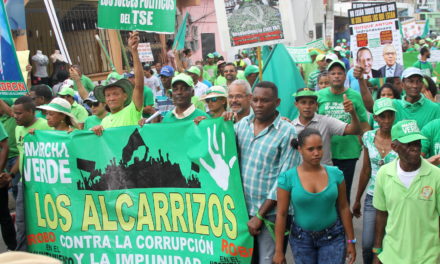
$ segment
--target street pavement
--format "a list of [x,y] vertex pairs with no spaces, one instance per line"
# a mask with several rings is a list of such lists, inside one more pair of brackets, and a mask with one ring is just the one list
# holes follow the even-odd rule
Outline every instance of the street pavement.
[[[356,246],[356,254],[357,252],[356,264],[361,264],[362,262],[361,240],[362,230],[362,217],[359,219],[353,218],[353,222],[355,231],[355,235],[358,242]],[[353,183],[352,191],[351,196],[352,203],[355,199],[360,169],[361,169],[362,157],[361,157],[358,162],[357,166],[356,167],[355,177]],[[288,250],[286,255],[287,261],[287,263],[294,263],[290,247],[288,247]],[[4,243],[3,239],[0,238],[0,253],[2,253],[6,251],[6,246]],[[10,192],[10,208],[13,209],[15,208],[15,203],[13,200],[12,194]]]

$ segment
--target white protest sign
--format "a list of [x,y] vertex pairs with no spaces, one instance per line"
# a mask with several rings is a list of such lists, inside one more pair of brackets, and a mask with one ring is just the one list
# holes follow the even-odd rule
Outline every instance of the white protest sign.
[[154,58],[150,44],[151,43],[139,43],[138,48],[139,57],[141,62],[150,62],[154,61]]
[[351,44],[350,48],[353,55],[353,59],[355,63],[359,63],[366,69],[365,78],[374,78],[400,76],[403,70],[403,57],[400,32],[399,28],[396,3],[389,3],[387,4],[379,5],[355,9],[351,9],[348,11],[350,23]]
[[308,48],[306,47],[290,47],[286,46],[286,48],[295,63],[310,63],[312,62],[310,57],[308,53]]

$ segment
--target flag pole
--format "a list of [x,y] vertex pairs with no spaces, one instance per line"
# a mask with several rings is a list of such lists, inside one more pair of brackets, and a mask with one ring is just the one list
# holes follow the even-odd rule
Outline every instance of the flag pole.
[[95,37],[104,53],[112,69],[112,71],[116,71],[116,67],[114,65],[108,52],[106,48],[102,42],[99,36],[99,35],[96,34]]
[[262,80],[262,63],[261,50],[261,46],[258,46],[257,49],[257,57],[259,69],[259,79],[261,83]]
[[125,65],[125,67],[127,72],[130,72],[130,66],[128,58],[126,52],[125,46],[122,40],[122,38],[119,30],[117,30],[117,34],[118,38],[122,51],[122,55]]

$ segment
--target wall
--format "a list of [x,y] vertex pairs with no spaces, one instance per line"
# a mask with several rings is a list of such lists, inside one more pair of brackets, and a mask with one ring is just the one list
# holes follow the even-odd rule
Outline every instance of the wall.
[[[182,12],[183,16],[187,11],[191,16],[191,20],[194,22],[188,26],[189,31],[187,34],[187,41],[191,40],[193,37],[197,38],[198,42],[197,49],[193,51],[193,55],[191,58],[193,62],[197,61],[202,59],[202,50],[201,33],[215,33],[215,50],[221,54],[226,58],[227,56],[227,52],[223,51],[219,33],[218,31],[217,22],[215,14],[214,0],[202,0],[199,6],[194,6],[183,8]],[[198,29],[197,35],[192,37],[191,30],[191,26],[196,26]]]

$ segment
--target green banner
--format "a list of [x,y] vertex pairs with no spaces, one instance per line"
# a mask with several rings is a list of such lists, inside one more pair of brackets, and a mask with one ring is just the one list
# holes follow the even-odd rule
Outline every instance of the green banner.
[[312,61],[309,54],[308,53],[308,48],[306,47],[290,47],[286,46],[286,48],[292,58],[295,62],[296,63],[311,63]]
[[76,131],[70,134],[54,131],[36,131],[34,135],[27,135],[24,144],[25,157],[23,163],[27,235],[27,242],[30,252],[52,256],[66,263],[130,263],[169,264],[250,263],[254,243],[247,229],[248,216],[241,182],[233,124],[220,118],[202,121],[198,126],[191,121],[179,123],[146,125],[142,128],[125,127],[106,130],[100,138],[88,131]]
[[136,30],[161,33],[174,33],[176,10],[176,1],[174,0],[131,1],[109,0],[100,0],[98,8],[98,27],[101,28],[123,30]]

